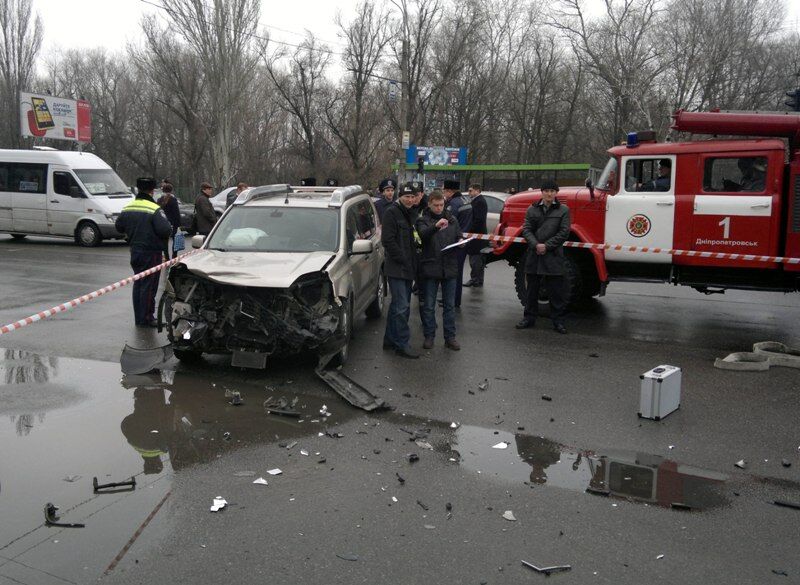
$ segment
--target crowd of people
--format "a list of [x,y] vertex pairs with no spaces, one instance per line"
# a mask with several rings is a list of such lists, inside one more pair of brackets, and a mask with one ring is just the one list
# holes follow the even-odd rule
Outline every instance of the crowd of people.
[[[384,268],[391,296],[382,348],[413,360],[421,355],[411,347],[409,320],[412,294],[417,291],[424,339],[422,349],[434,347],[437,327],[436,316],[437,297],[442,310],[442,325],[445,347],[457,351],[461,347],[456,337],[455,312],[461,307],[462,287],[483,287],[486,257],[482,252],[484,244],[481,240],[465,238],[465,234],[487,234],[487,206],[480,184],[471,184],[467,194],[462,194],[458,181],[445,180],[442,187],[425,196],[422,183],[408,182],[398,188],[390,178],[380,183],[375,205],[381,224],[381,239],[386,254]],[[553,181],[545,181],[542,186],[542,200],[528,208],[522,234],[530,246],[525,261],[527,296],[523,318],[515,327],[522,329],[534,327],[541,284],[547,280],[553,326],[558,333],[565,333],[564,262],[563,244],[569,235],[570,220],[568,208],[557,200],[558,185]],[[470,261],[470,279],[463,283],[465,263],[468,256]]]

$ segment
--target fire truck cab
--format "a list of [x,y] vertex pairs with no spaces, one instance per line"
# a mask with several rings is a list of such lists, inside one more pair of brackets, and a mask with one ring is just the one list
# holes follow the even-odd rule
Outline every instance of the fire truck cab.
[[[614,281],[648,281],[687,285],[708,294],[730,288],[789,292],[800,290],[800,264],[781,262],[779,258],[757,261],[753,256],[800,258],[800,118],[797,114],[696,112],[678,112],[674,116],[674,130],[709,135],[759,136],[763,138],[656,143],[652,132],[630,134],[626,144],[609,149],[610,157],[595,186],[562,189],[557,197],[570,208],[572,226],[570,241],[607,244],[621,249],[565,249],[568,262],[566,281],[570,302],[604,293],[607,285]],[[541,198],[540,191],[530,191],[507,199],[496,234],[507,236],[520,236],[527,207]],[[493,259],[506,259],[517,267],[516,282],[518,295],[524,300],[524,245],[505,243],[494,247]],[[640,252],[642,248],[681,251],[677,253]],[[639,251],[624,249],[634,245]]]

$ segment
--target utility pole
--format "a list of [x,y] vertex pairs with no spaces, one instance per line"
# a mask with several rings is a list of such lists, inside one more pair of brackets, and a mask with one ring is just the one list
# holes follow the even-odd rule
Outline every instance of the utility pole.
[[401,94],[399,124],[401,128],[398,182],[405,182],[406,166],[406,153],[403,147],[404,139],[408,130],[409,120],[408,69],[409,50],[408,41],[408,13],[406,0],[401,0],[401,5],[394,4],[402,11],[402,37],[401,60]]

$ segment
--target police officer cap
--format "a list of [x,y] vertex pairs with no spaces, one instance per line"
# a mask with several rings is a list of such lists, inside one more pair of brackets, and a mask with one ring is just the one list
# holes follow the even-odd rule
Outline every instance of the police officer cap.
[[416,193],[424,192],[424,188],[422,183],[417,181],[413,181],[415,182],[411,182],[411,184],[413,188]]
[[307,186],[312,187],[317,185],[317,182],[315,177],[307,177],[301,179],[301,186]]
[[460,186],[459,181],[453,180],[444,180],[443,185],[443,189],[450,190],[459,190]]
[[379,191],[383,191],[388,188],[395,188],[396,186],[395,181],[391,179],[387,178],[387,179],[382,180],[379,185]]
[[542,181],[541,190],[555,190],[557,193],[559,190],[559,186],[554,180],[550,179],[546,179]]
[[326,186],[333,187],[339,186],[339,182],[337,179],[333,178],[327,178],[325,184],[326,182]]
[[142,192],[152,192],[156,187],[157,182],[154,178],[150,177],[140,177],[142,178],[137,178],[136,183],[137,191]]
[[399,196],[410,195],[416,195],[416,190],[413,183],[407,182],[400,188]]

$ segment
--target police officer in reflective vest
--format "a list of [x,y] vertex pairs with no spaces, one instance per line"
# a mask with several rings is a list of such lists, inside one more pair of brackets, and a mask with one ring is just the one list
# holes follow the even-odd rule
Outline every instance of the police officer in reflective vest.
[[[154,202],[152,194],[156,186],[155,178],[137,178],[137,197],[123,209],[115,223],[116,229],[125,235],[130,247],[130,263],[135,275],[162,263],[162,253],[172,232],[172,227],[160,206]],[[133,283],[133,304],[136,327],[156,327],[155,313],[155,300],[160,274],[156,272]]]

